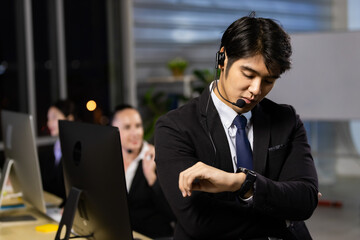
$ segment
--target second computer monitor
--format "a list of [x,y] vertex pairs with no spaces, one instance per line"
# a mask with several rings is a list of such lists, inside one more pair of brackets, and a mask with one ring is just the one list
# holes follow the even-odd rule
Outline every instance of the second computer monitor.
[[6,159],[0,183],[0,200],[7,180],[7,176],[9,176],[13,188],[22,192],[23,198],[41,212],[46,213],[46,208],[43,194],[43,190],[38,159],[37,149],[35,139],[35,134],[32,116],[27,114],[3,110],[1,113],[2,126],[4,145],[4,150]]
[[[105,239],[109,240],[122,239],[127,240],[132,239],[132,234],[129,216],[127,200],[127,194],[120,140],[118,128],[107,126],[103,126],[78,122],[59,121],[59,131],[63,160],[65,183],[68,194],[72,187],[82,190],[77,207],[74,222],[72,226],[75,232],[82,236],[94,235],[92,239],[100,240]],[[64,215],[67,210],[68,202],[65,208]]]

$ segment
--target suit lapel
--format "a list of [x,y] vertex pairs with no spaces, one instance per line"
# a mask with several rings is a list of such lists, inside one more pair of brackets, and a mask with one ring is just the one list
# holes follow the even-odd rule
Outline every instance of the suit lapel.
[[254,170],[261,174],[265,174],[265,169],[266,169],[268,149],[270,140],[270,119],[268,115],[264,112],[259,104],[252,110],[253,131],[254,135],[253,144],[253,152]]
[[204,129],[209,137],[210,141],[212,141],[215,146],[214,152],[216,152],[216,156],[211,159],[211,165],[218,168],[229,172],[233,172],[233,166],[228,141],[222,124],[220,118],[211,98],[210,94],[209,87],[207,87],[203,93],[200,98],[200,112],[201,122]]

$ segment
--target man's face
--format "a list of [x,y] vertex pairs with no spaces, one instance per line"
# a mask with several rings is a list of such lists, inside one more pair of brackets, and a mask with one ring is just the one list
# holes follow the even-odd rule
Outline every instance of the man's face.
[[[223,96],[231,102],[235,102],[239,99],[243,99],[247,104],[242,108],[239,108],[227,102],[218,96],[223,102],[239,113],[244,113],[249,111],[258,103],[270,92],[274,85],[276,80],[280,76],[270,74],[265,65],[263,57],[259,54],[252,57],[240,59],[235,61],[228,70],[227,76],[225,76],[225,70],[227,67],[228,57],[225,58],[224,65],[221,71],[219,82],[219,90]],[[214,94],[218,95],[217,90]]]

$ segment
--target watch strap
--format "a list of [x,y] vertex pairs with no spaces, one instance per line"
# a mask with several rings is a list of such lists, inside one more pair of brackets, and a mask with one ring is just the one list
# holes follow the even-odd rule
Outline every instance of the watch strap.
[[241,167],[237,169],[236,173],[242,172],[246,174],[246,177],[244,182],[239,190],[235,191],[235,194],[238,196],[243,199],[246,193],[253,187],[256,180],[256,174],[254,171],[243,168]]

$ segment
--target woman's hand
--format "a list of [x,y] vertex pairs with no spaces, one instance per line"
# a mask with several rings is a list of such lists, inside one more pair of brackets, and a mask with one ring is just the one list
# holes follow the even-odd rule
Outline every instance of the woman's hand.
[[235,191],[239,189],[247,176],[243,173],[229,173],[219,169],[212,167],[201,162],[196,163],[196,164],[180,173],[179,178],[179,188],[182,193],[183,197],[191,196],[191,191],[202,191],[206,192],[215,193],[229,191]]
[[156,165],[154,160],[155,158],[155,149],[153,145],[149,144],[149,148],[147,152],[145,153],[144,158],[142,161],[142,166],[144,175],[150,187],[151,186],[155,183],[155,182],[157,178],[155,170],[156,170]]

